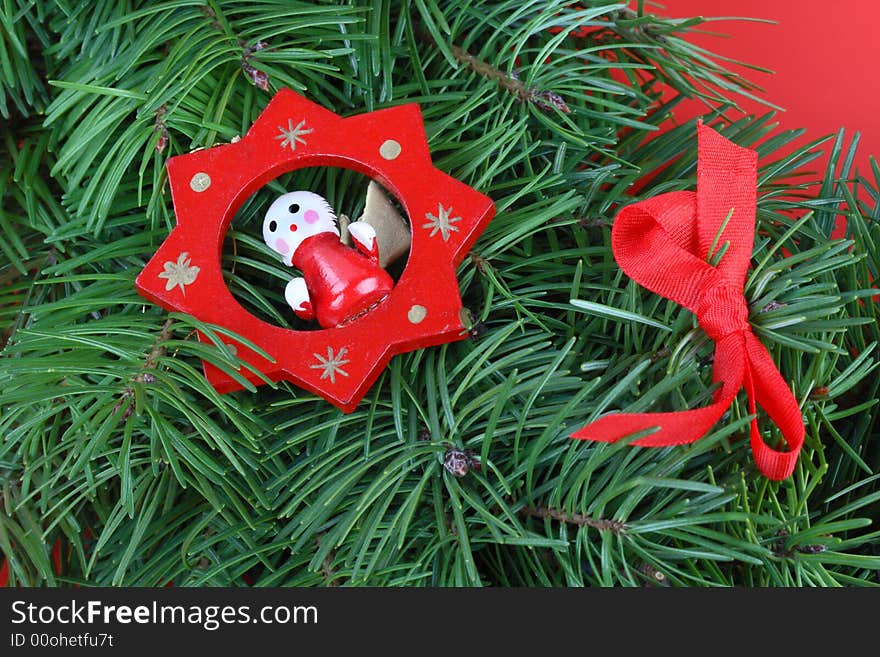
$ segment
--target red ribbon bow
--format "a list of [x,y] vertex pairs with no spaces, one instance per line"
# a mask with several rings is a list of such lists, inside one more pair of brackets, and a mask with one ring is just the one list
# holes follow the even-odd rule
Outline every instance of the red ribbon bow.
[[[750,414],[755,414],[757,402],[779,427],[790,451],[777,451],[763,442],[756,419],[751,421],[750,443],[759,470],[770,479],[781,480],[791,475],[803,443],[804,427],[799,406],[766,349],[754,335],[748,322],[748,310],[744,296],[744,284],[752,251],[755,221],[757,156],[756,152],[737,146],[700,122],[698,129],[697,192],[668,192],[624,208],[613,223],[612,240],[613,253],[622,270],[643,286],[694,311],[700,326],[716,344],[712,380],[721,383],[710,406],[682,412],[621,414],[605,416],[572,434],[573,438],[612,442],[637,432],[659,427],[656,432],[633,442],[638,446],[657,447],[690,443],[702,437],[729,407],[741,386],[747,390]],[[712,244],[730,244],[717,266],[707,264]],[[715,238],[727,218],[721,237]]]

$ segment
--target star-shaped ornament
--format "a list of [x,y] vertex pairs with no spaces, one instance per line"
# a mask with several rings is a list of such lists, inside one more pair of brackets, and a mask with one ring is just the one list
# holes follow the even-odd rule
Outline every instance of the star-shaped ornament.
[[[464,338],[466,334],[455,269],[495,213],[492,200],[433,166],[418,105],[410,104],[343,118],[287,89],[279,90],[245,136],[236,142],[173,157],[166,163],[177,224],[135,281],[140,294],[167,309],[187,313],[204,322],[226,328],[253,343],[271,357],[267,358],[244,344],[229,340],[238,357],[271,380],[287,380],[318,394],[345,411],[352,411],[394,355]],[[385,300],[354,320],[332,328],[300,332],[272,325],[253,316],[232,296],[223,278],[219,255],[230,222],[241,204],[262,186],[282,174],[299,168],[319,166],[347,166],[372,177],[391,192],[410,219],[409,257],[403,273]],[[205,375],[219,392],[240,389],[240,383],[205,361]],[[378,224],[393,226],[401,222],[378,195],[370,204]],[[244,366],[238,373],[258,386],[264,381]],[[407,240],[397,240],[388,250],[405,252]]]

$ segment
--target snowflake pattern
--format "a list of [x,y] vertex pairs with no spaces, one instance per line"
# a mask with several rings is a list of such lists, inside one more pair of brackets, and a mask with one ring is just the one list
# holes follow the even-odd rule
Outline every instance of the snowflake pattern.
[[439,231],[444,241],[448,241],[451,232],[456,232],[460,229],[452,224],[461,221],[461,217],[450,217],[452,210],[451,206],[447,209],[442,204],[438,204],[438,215],[436,216],[432,213],[426,213],[425,218],[430,220],[421,227],[431,230],[429,237],[434,237]]
[[348,373],[341,368],[351,360],[343,358],[348,349],[344,348],[339,350],[338,354],[334,354],[332,347],[328,347],[326,358],[316,353],[313,354],[320,363],[309,366],[312,369],[322,369],[321,379],[329,378],[331,383],[335,383],[337,374],[348,377]]
[[200,271],[199,267],[190,265],[191,261],[187,252],[182,252],[176,262],[168,261],[164,262],[164,271],[158,274],[159,277],[166,279],[165,291],[169,291],[178,286],[185,295],[186,291],[185,286],[194,283]]
[[289,145],[292,151],[295,151],[297,143],[306,144],[306,140],[302,136],[312,133],[314,129],[305,129],[306,120],[302,120],[294,127],[292,119],[288,119],[288,125],[286,129],[282,126],[278,126],[280,133],[274,138],[281,139],[281,148],[285,148]]

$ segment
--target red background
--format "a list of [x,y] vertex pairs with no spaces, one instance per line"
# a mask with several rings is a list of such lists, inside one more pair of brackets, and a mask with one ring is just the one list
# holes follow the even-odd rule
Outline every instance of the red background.
[[[772,19],[776,24],[728,20],[708,23],[701,28],[725,34],[728,38],[699,34],[689,35],[689,40],[716,53],[772,69],[775,73],[769,74],[741,68],[736,69],[765,89],[763,96],[787,111],[776,115],[782,129],[806,128],[808,132],[797,141],[799,145],[846,127],[846,146],[856,130],[861,133],[857,170],[870,179],[868,156],[880,154],[880,86],[876,81],[876,66],[880,52],[880,38],[876,31],[880,18],[880,3],[875,0],[839,0],[833,3],[816,0],[661,0],[665,8],[647,6],[645,10],[672,17],[713,16],[733,16]],[[685,105],[678,117],[687,118],[705,111],[702,104],[694,102]],[[741,105],[750,113],[763,114],[768,109],[753,101],[743,98]],[[818,170],[828,161],[811,162],[808,168]],[[822,146],[828,152],[830,143]]]
[[[740,69],[747,77],[765,88],[764,96],[787,111],[777,116],[781,129],[806,128],[808,132],[796,142],[802,144],[845,126],[849,139],[857,129],[861,134],[861,144],[855,166],[864,174],[869,174],[868,156],[880,154],[880,88],[875,79],[875,66],[880,54],[880,38],[875,31],[880,18],[880,4],[875,0],[839,0],[833,4],[818,0],[665,0],[665,8],[647,7],[651,11],[673,17],[710,16],[734,16],[773,19],[777,24],[736,21],[710,22],[705,29],[723,33],[730,38],[698,34],[689,36],[691,41],[716,53],[772,69],[776,73],[768,74]],[[693,102],[684,105],[677,114],[682,120],[701,113],[706,109],[701,103]],[[751,113],[764,113],[766,108],[748,99],[742,99],[742,108]],[[0,561],[0,586],[6,585],[7,571],[5,562]],[[816,170],[825,163],[810,163]]]

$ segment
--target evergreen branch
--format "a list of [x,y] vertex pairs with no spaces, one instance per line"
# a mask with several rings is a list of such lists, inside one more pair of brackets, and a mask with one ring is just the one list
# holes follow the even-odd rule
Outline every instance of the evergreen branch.
[[557,110],[569,115],[571,111],[561,96],[551,91],[542,91],[528,87],[514,74],[508,75],[464,50],[460,46],[453,45],[449,47],[455,59],[469,67],[474,72],[488,79],[497,81],[500,87],[523,102],[532,104],[540,109],[551,112]]
[[525,516],[543,519],[549,518],[563,523],[575,525],[579,527],[588,527],[602,531],[608,531],[616,535],[626,532],[626,524],[618,520],[599,518],[594,518],[578,513],[571,513],[556,509],[544,507],[526,507],[522,512]]
[[159,360],[165,355],[167,349],[166,342],[171,339],[171,329],[174,321],[168,318],[164,323],[154,343],[152,348],[147,356],[144,366],[144,370],[156,369]]

